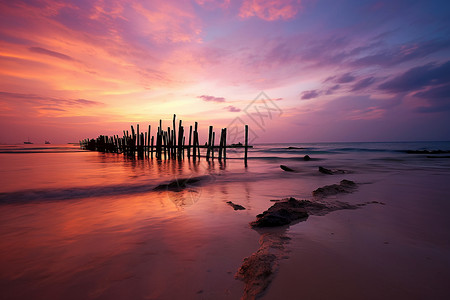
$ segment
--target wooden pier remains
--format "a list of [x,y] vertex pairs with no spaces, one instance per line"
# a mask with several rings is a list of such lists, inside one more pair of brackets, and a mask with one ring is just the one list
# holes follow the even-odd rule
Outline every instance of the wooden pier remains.
[[[227,159],[226,148],[244,148],[244,163],[247,168],[248,148],[252,148],[248,143],[248,125],[245,125],[244,145],[240,144],[227,145],[227,128],[222,128],[218,137],[218,145],[215,145],[215,134],[213,126],[209,126],[208,138],[204,146],[199,144],[198,122],[194,122],[194,128],[191,124],[188,133],[180,119],[178,123],[178,129],[176,129],[176,116],[174,113],[172,127],[168,126],[166,131],[162,126],[162,120],[160,120],[156,131],[156,135],[151,135],[151,125],[148,125],[148,132],[140,132],[139,124],[135,128],[131,124],[131,133],[127,130],[123,130],[123,136],[116,135],[110,136],[101,135],[94,139],[84,139],[80,141],[80,148],[88,150],[109,153],[123,154],[125,157],[142,159],[155,157],[158,160],[181,160],[185,158],[185,151],[188,159],[199,160],[201,156],[200,149],[206,149],[205,159],[208,161],[215,159],[215,151],[217,148],[217,158],[220,162]],[[186,139],[185,134],[189,134],[186,146]]]

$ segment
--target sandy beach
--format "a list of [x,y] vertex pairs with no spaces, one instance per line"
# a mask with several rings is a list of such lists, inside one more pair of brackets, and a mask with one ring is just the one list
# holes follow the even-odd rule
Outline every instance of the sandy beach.
[[[116,155],[67,150],[63,153],[0,154],[5,170],[0,174],[5,183],[0,195],[0,289],[7,299],[191,299],[252,299],[244,296],[245,283],[236,276],[245,259],[260,249],[260,236],[269,233],[284,237],[278,248],[266,290],[257,296],[261,299],[361,299],[446,299],[450,294],[447,282],[450,277],[450,222],[447,217],[450,173],[448,159],[428,159],[424,156],[393,152],[330,153],[328,145],[308,149],[287,151],[284,145],[254,147],[248,168],[244,168],[240,159],[229,159],[226,164],[167,161],[160,163],[153,160],[132,161]],[[369,204],[353,209],[336,210],[321,216],[311,214],[308,218],[278,228],[254,229],[248,224],[279,200],[288,197],[316,201],[311,192],[320,187],[339,183],[342,179],[353,180],[358,186],[353,192],[328,196],[322,200],[326,203]],[[161,184],[167,185],[176,178],[198,178],[202,179],[177,191],[154,189]],[[319,166],[348,170],[346,174],[327,175],[317,171]],[[246,210],[234,210],[227,201],[243,206]],[[297,172],[285,172],[279,164],[287,165]],[[311,161],[302,160],[305,151],[311,154]],[[54,164],[51,170],[41,168],[50,161]]]

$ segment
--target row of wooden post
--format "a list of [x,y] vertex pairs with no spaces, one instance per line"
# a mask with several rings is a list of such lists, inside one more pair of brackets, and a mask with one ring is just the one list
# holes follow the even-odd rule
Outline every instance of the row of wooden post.
[[[101,135],[95,139],[85,139],[80,142],[80,146],[84,149],[103,152],[122,153],[129,157],[136,157],[140,158],[149,157],[153,158],[155,156],[157,160],[168,159],[180,159],[184,158],[186,149],[187,158],[200,159],[200,148],[206,148],[206,160],[214,159],[215,155],[215,148],[218,148],[218,160],[227,159],[226,149],[234,146],[227,146],[227,128],[222,128],[219,140],[219,145],[215,147],[215,133],[213,130],[213,126],[209,126],[209,132],[208,139],[204,147],[199,145],[198,123],[196,121],[193,127],[189,125],[189,132],[188,145],[185,145],[185,128],[182,124],[182,120],[179,120],[178,127],[176,131],[176,116],[174,113],[173,120],[173,128],[169,127],[164,131],[161,119],[157,130],[156,137],[151,135],[151,125],[148,125],[148,132],[140,132],[139,123],[135,129],[131,125],[131,133],[127,130],[123,130],[123,138],[117,135],[111,136],[105,136]],[[245,125],[245,154],[244,158],[245,166],[247,166],[248,132],[248,125]]]

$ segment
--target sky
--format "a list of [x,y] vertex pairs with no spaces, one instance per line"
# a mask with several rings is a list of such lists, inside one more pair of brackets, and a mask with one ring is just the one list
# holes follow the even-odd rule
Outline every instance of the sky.
[[209,124],[218,130],[231,124],[248,124],[253,135],[252,143],[285,142],[428,141],[450,140],[450,1],[380,0],[191,0],[178,1],[158,0],[84,0],[74,1],[38,0],[0,0],[0,144],[22,143],[29,138],[33,142],[67,143],[104,134],[120,134],[134,124],[156,127],[160,119],[169,127],[174,113],[188,126],[198,121],[204,137]]

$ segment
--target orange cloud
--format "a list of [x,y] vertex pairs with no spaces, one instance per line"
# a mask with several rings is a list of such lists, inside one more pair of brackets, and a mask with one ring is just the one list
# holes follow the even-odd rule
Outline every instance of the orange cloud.
[[243,18],[247,18],[255,16],[264,20],[269,21],[273,21],[281,19],[284,20],[291,19],[297,14],[301,7],[301,0],[245,0],[241,7],[240,11],[239,16]]

